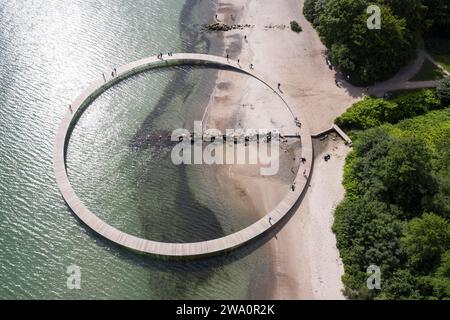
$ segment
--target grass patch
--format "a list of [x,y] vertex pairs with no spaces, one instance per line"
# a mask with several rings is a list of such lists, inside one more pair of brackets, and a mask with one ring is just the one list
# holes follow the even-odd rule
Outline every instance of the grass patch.
[[291,21],[290,24],[291,30],[297,33],[299,33],[303,30],[302,29],[298,22],[296,21]]
[[444,72],[437,66],[431,61],[428,59],[426,59],[423,64],[420,70],[410,79],[408,80],[413,81],[421,81],[438,80],[444,78],[445,76]]

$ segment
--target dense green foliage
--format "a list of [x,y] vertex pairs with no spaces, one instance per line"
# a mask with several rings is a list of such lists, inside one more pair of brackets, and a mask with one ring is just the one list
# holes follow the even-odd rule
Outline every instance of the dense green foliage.
[[345,129],[366,129],[378,126],[384,123],[396,123],[403,119],[421,115],[435,109],[441,108],[442,104],[436,93],[428,89],[423,89],[400,95],[390,100],[367,97],[351,106],[347,111],[335,120],[335,123]]
[[330,0],[305,0],[304,7],[304,14],[307,19],[315,25],[317,26],[319,22],[318,20],[323,11],[324,11],[327,4]]
[[[354,149],[347,159],[344,175],[344,185],[347,191],[345,199],[336,209],[333,228],[345,267],[345,274],[343,278],[347,294],[350,298],[405,299],[439,299],[450,298],[450,212],[449,204],[450,196],[450,107],[410,119],[404,120],[395,125],[386,124],[360,132],[354,132]],[[366,281],[367,277],[366,268],[373,264],[380,266],[382,273],[382,290],[367,290]]]
[[450,34],[450,0],[423,0],[423,4],[427,7],[427,13],[425,17],[425,22],[427,29],[431,34],[443,36],[448,37]]
[[405,225],[404,236],[401,240],[402,245],[409,259],[409,263],[415,268],[427,270],[438,265],[442,255],[450,246],[450,223],[443,218],[434,214],[425,213],[422,218],[415,218]]
[[[307,19],[313,23],[325,44],[328,48],[330,57],[333,63],[349,76],[352,83],[361,85],[388,78],[413,57],[414,49],[424,36],[428,36],[436,34],[449,36],[449,32],[441,32],[450,26],[450,5],[447,0],[388,0],[305,0],[304,13]],[[381,10],[381,30],[368,30],[367,21],[370,15],[366,10],[371,3],[379,6]]]
[[446,104],[450,104],[450,77],[447,77],[439,81],[436,91],[438,96],[441,100],[442,102]]
[[299,33],[303,30],[302,29],[298,22],[296,21],[291,21],[290,24],[291,30],[297,33]]

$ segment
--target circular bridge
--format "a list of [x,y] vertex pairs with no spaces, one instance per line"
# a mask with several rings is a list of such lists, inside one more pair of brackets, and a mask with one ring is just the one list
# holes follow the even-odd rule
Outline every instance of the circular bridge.
[[[311,170],[313,156],[311,136],[306,123],[302,123],[301,127],[297,126],[297,119],[306,119],[293,111],[285,99],[274,88],[277,84],[272,85],[252,69],[241,66],[238,62],[217,56],[202,54],[180,53],[162,57],[150,57],[130,63],[116,69],[114,73],[110,70],[95,81],[72,103],[57,132],[53,158],[54,170],[58,187],[66,203],[77,217],[98,234],[117,244],[136,251],[160,256],[173,257],[196,257],[216,254],[236,248],[263,234],[277,224],[291,210],[305,190]],[[306,162],[301,164],[294,182],[295,187],[291,188],[279,204],[262,218],[251,225],[235,233],[219,238],[206,241],[190,243],[168,243],[149,240],[134,236],[117,229],[105,222],[88,209],[78,197],[72,187],[67,174],[65,158],[67,145],[70,139],[71,130],[83,112],[96,97],[117,83],[131,76],[150,69],[185,64],[195,64],[229,68],[235,71],[242,72],[257,79],[266,85],[278,95],[289,110],[293,117],[292,123],[288,125],[286,131],[282,131],[281,135],[287,137],[295,136],[301,138],[301,146],[302,158],[306,158]]]

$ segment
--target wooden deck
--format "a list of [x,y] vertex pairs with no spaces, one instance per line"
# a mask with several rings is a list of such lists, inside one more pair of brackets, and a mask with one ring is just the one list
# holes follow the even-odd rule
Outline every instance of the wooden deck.
[[118,68],[116,74],[112,77],[112,70],[108,70],[95,81],[72,103],[57,132],[53,158],[54,170],[57,184],[64,199],[73,212],[88,226],[94,231],[113,242],[136,251],[162,256],[175,257],[191,257],[209,255],[227,251],[242,245],[268,231],[287,214],[296,203],[302,194],[307,184],[313,160],[313,153],[310,133],[306,123],[302,123],[301,127],[288,134],[295,136],[300,135],[302,156],[307,161],[301,165],[294,183],[295,187],[290,190],[279,204],[263,218],[242,230],[224,237],[207,241],[192,243],[167,243],[148,240],[125,233],[111,226],[91,212],[78,197],[71,186],[66,170],[65,155],[66,145],[70,139],[70,130],[76,123],[82,113],[96,97],[118,82],[131,76],[149,69],[175,65],[192,64],[227,66],[233,69],[247,74],[259,80],[273,90],[282,100],[293,117],[293,123],[288,126],[295,128],[295,119],[305,120],[300,113],[294,113],[285,99],[279,92],[273,89],[277,84],[272,84],[259,76],[252,70],[241,66],[236,62],[222,57],[202,54],[180,53],[165,57],[161,60],[154,56],[130,63]]

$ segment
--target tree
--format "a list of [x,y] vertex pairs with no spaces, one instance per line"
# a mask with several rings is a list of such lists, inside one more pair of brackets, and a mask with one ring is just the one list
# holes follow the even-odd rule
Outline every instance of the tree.
[[367,7],[366,1],[362,0],[342,0],[340,1],[329,1],[326,6],[322,14],[320,15],[317,29],[326,46],[329,48],[335,43],[342,43],[344,44],[349,43],[350,33],[351,28],[357,17],[364,13]]
[[436,91],[437,94],[443,104],[450,105],[450,76],[443,79],[439,80],[438,85]]
[[345,73],[351,75],[350,80],[357,84],[367,84],[391,76],[412,57],[412,37],[405,20],[394,15],[390,7],[380,1],[382,24],[382,30],[368,30],[367,25],[368,15],[366,11],[369,1],[361,0],[342,0],[328,2],[323,13],[319,16],[317,29],[321,37],[330,51],[332,62],[340,68]]
[[385,188],[385,192],[384,196],[387,202],[399,205],[407,213],[407,217],[411,218],[429,207],[433,197],[437,190],[437,183],[432,175],[431,160],[431,155],[423,141],[417,138],[407,138],[395,139],[390,146],[386,157],[376,162],[376,167],[379,172],[379,176]]
[[303,12],[305,16],[313,25],[317,25],[319,21],[320,16],[323,12],[324,11],[327,4],[330,0],[305,0]]
[[360,135],[354,145],[355,159],[352,163],[352,167],[346,175],[346,184],[351,180],[355,181],[354,191],[358,194],[371,193],[371,198],[400,206],[404,213],[404,218],[410,218],[416,216],[430,207],[437,188],[436,182],[431,173],[431,155],[423,141],[417,138],[392,138],[383,128],[375,128],[364,132]]
[[439,277],[446,278],[450,279],[450,250],[448,250],[442,255],[441,260],[441,262],[436,272],[436,275]]
[[441,256],[441,262],[434,276],[431,281],[433,285],[434,289],[434,294],[437,298],[442,299],[450,297],[450,250],[448,250]]
[[385,123],[396,123],[407,118],[411,118],[425,113],[431,110],[441,108],[441,104],[436,94],[432,90],[426,89],[415,91],[403,94],[390,100],[367,97],[351,106],[347,111],[335,120],[336,124],[347,129],[367,129],[373,127],[379,126]]
[[407,24],[408,30],[411,30],[411,32],[416,38],[420,38],[420,37],[427,28],[423,23],[427,12],[427,7],[423,4],[423,0],[384,0],[389,6],[397,17],[404,18]]
[[[385,125],[354,134],[354,151],[348,156],[344,172],[344,185],[347,192],[343,202],[336,208],[333,229],[345,268],[345,273],[342,279],[345,286],[345,293],[349,298],[362,299],[450,299],[450,224],[445,218],[447,210],[436,210],[441,216],[423,213],[429,206],[435,209],[448,207],[449,183],[440,183],[437,189],[434,176],[447,180],[450,154],[448,120],[450,116],[450,108],[404,121],[396,125]],[[364,283],[367,278],[366,269],[371,263],[380,266],[382,273],[382,291],[369,291]],[[435,98],[424,96],[425,105],[430,98],[433,105]],[[410,104],[409,98],[395,103]],[[404,111],[409,108],[395,107]],[[440,192],[442,197],[436,197]]]
[[411,274],[409,270],[400,269],[394,273],[391,277],[387,278],[382,288],[381,294],[376,298],[379,299],[399,300],[408,299],[422,299],[423,297],[418,289],[419,285],[419,280],[415,276]]
[[449,37],[450,33],[450,4],[449,0],[421,0],[427,9],[425,24],[430,34]]
[[374,264],[380,266],[383,274],[387,276],[400,266],[402,256],[399,240],[401,236],[403,224],[397,217],[402,215],[398,207],[393,206],[389,206],[385,203],[371,199],[370,196],[365,195],[352,201],[347,200],[338,206],[335,213],[335,222],[333,228],[337,238],[337,244],[346,267],[346,273],[343,280],[347,288],[347,294],[356,298],[370,298],[370,294],[367,290],[365,280],[367,277],[366,273],[367,267]]
[[427,270],[431,269],[438,264],[443,253],[450,248],[450,223],[443,218],[432,213],[426,213],[420,218],[416,218],[410,221],[405,227],[404,236],[401,240],[402,247],[408,256],[410,262],[413,267],[422,270]]

